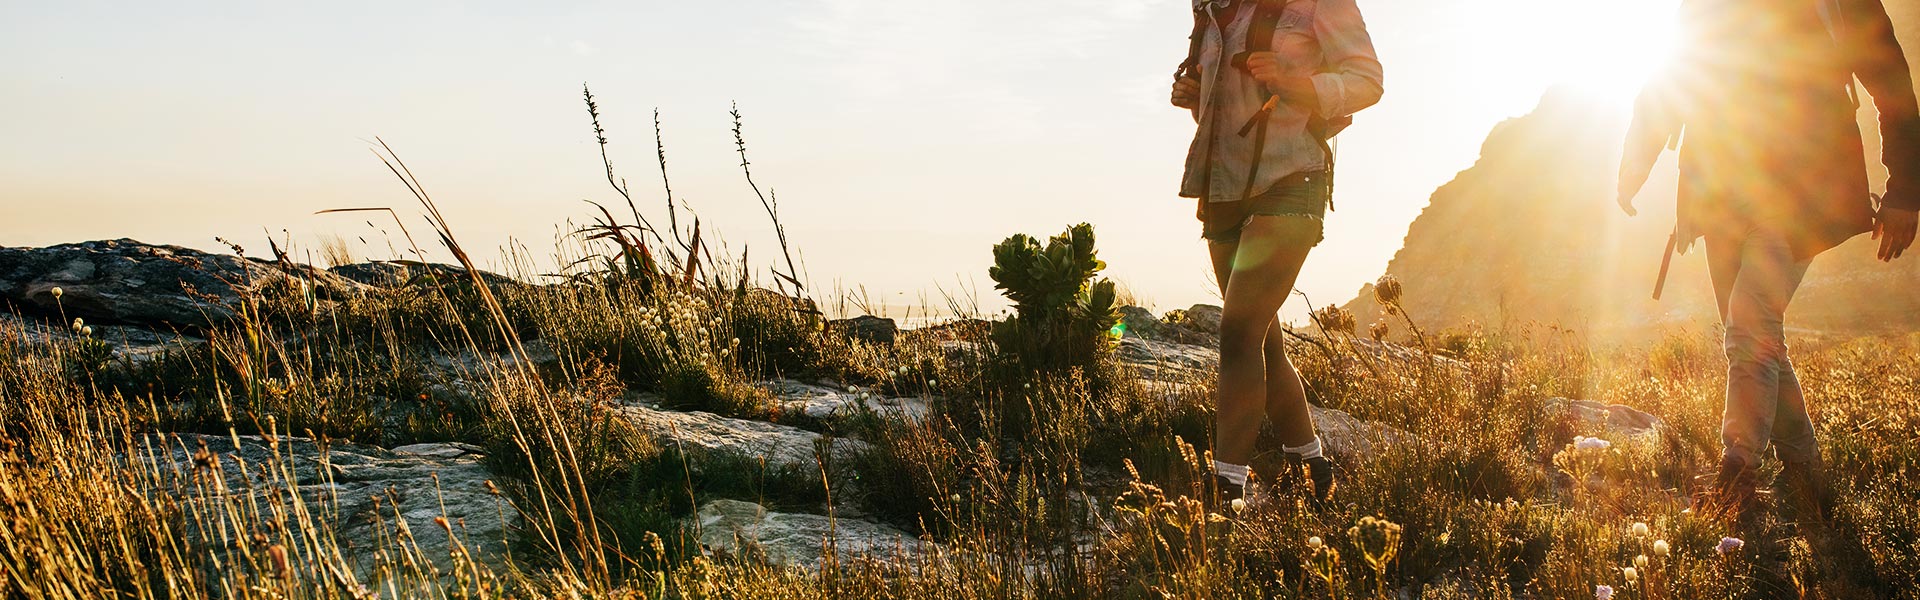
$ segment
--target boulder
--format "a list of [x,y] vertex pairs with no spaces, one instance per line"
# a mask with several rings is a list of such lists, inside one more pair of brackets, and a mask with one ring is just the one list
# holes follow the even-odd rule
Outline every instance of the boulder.
[[1178,322],[1185,328],[1199,333],[1214,336],[1219,335],[1222,310],[1220,306],[1204,304],[1195,304],[1181,313],[1181,317]]
[[867,315],[857,317],[830,321],[828,328],[846,333],[852,337],[877,344],[892,345],[900,329],[893,319]]
[[1556,397],[1545,400],[1544,407],[1550,418],[1554,417],[1566,419],[1572,424],[1576,435],[1594,436],[1603,432],[1629,438],[1645,436],[1658,436],[1665,427],[1664,420],[1658,416],[1625,406],[1616,404],[1610,405],[1595,401]]
[[1219,357],[1218,349],[1214,347],[1138,337],[1123,337],[1116,348],[1117,356],[1122,363],[1133,367],[1152,379],[1171,379],[1183,371],[1191,372],[1195,371],[1206,372],[1217,368]]
[[795,566],[811,570],[817,568],[829,543],[839,559],[868,557],[880,559],[903,559],[912,557],[921,551],[924,543],[918,538],[891,526],[860,520],[838,519],[817,515],[770,512],[757,503],[720,499],[703,503],[691,521],[703,550],[712,554],[758,560],[774,566]]
[[[696,452],[728,454],[765,459],[770,468],[817,469],[816,450],[825,440],[821,434],[789,426],[766,422],[724,417],[708,412],[685,412],[659,409],[636,402],[613,408],[640,429],[657,437],[661,444]],[[863,441],[834,438],[832,459],[836,461],[848,460],[867,445]]]
[[1136,306],[1129,305],[1120,307],[1119,311],[1123,328],[1123,336],[1129,336],[1153,338],[1157,336],[1162,325],[1159,318],[1154,315],[1150,310]]
[[[232,255],[207,253],[185,247],[144,244],[127,238],[34,248],[0,247],[0,302],[24,311],[84,318],[93,322],[137,325],[152,328],[202,328],[227,321],[235,315],[232,307],[249,287],[256,291],[274,286],[311,293],[318,299],[335,298],[366,290],[364,285],[309,267],[280,264]],[[64,292],[56,300],[55,287]]]
[[[504,497],[490,493],[488,482],[492,475],[482,462],[482,449],[464,444],[416,444],[389,451],[377,447],[338,443],[323,446],[310,439],[281,437],[276,447],[260,436],[240,436],[237,447],[232,437],[191,434],[155,434],[140,458],[159,474],[160,493],[183,499],[251,502],[249,496],[260,495],[261,504],[272,502],[296,483],[303,502],[321,526],[330,528],[364,581],[372,569],[379,540],[394,540],[403,523],[422,555],[444,570],[450,567],[455,540],[479,561],[498,570],[506,568],[508,530],[517,513]],[[210,465],[217,464],[224,487],[212,486],[203,476]],[[211,540],[202,540],[210,551],[219,551]],[[444,517],[446,528],[434,521]],[[196,460],[198,454],[212,460]]]
[[871,392],[809,384],[788,380],[773,380],[755,384],[775,398],[784,413],[816,419],[826,419],[847,415],[862,408],[884,416],[914,421],[924,418],[930,410],[930,399],[922,397],[885,397]]

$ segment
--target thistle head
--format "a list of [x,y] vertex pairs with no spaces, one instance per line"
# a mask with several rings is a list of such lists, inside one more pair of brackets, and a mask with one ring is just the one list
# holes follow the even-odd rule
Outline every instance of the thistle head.
[[1376,301],[1383,306],[1397,306],[1402,296],[1403,290],[1401,283],[1391,275],[1383,275],[1376,283],[1374,289]]

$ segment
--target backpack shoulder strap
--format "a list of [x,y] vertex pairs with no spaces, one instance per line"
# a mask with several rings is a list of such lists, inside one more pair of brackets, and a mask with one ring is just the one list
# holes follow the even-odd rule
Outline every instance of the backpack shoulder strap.
[[1199,64],[1202,45],[1209,18],[1205,11],[1204,4],[1197,3],[1193,11],[1193,25],[1189,40],[1188,54],[1176,70],[1175,79],[1194,76],[1194,70]]
[[1245,69],[1247,59],[1252,53],[1271,51],[1274,36],[1278,22],[1291,0],[1254,0],[1255,4],[1246,36],[1245,49],[1233,56],[1231,63],[1235,68]]

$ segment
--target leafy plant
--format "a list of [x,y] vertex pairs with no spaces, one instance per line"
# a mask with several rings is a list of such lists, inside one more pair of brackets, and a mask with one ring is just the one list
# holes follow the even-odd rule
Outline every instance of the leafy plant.
[[1050,239],[1043,248],[1035,238],[1017,233],[994,247],[995,264],[988,270],[998,289],[1015,303],[1016,315],[996,325],[992,339],[1024,369],[1058,372],[1077,367],[1084,369],[1094,364],[1109,348],[1107,335],[1119,320],[1113,281],[1094,278],[1106,265],[1096,257],[1092,225],[1081,223]]

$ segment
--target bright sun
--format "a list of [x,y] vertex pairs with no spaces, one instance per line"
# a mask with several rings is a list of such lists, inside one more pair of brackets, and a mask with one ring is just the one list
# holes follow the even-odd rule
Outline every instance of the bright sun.
[[1602,99],[1628,104],[1643,84],[1667,60],[1673,46],[1674,22],[1679,0],[1466,0],[1472,8],[1483,10],[1486,25],[1517,41],[1516,54],[1503,59],[1517,69],[1513,85],[1526,87],[1536,94],[1546,86],[1568,85]]

